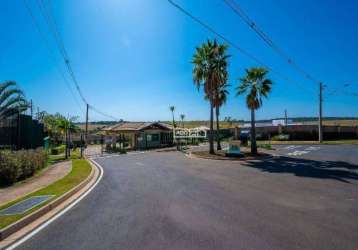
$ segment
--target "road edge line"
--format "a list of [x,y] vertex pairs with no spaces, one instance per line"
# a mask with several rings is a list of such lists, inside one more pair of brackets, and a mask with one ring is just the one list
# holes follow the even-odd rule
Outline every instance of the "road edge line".
[[83,199],[98,185],[102,178],[104,172],[102,167],[96,162],[92,159],[87,158],[88,161],[92,164],[99,169],[99,175],[97,179],[93,185],[91,186],[82,194],[75,200],[73,201],[63,209],[44,222],[42,223],[34,229],[17,240],[9,245],[4,247],[4,249],[9,250],[15,249],[45,228],[57,219],[59,218],[67,212],[77,204]]

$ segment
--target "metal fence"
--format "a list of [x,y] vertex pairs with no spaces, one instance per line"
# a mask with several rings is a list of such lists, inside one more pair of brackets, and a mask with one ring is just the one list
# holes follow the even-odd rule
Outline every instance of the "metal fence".
[[5,148],[17,150],[22,149],[32,149],[43,146],[43,140],[45,136],[44,128],[43,124],[39,123],[37,120],[33,120],[31,116],[27,115],[14,115],[13,117],[6,119],[0,121],[0,148]]

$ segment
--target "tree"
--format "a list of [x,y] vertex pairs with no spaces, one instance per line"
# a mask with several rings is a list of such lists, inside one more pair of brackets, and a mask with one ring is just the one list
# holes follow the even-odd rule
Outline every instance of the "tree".
[[184,127],[184,123],[185,115],[183,114],[181,114],[180,117],[182,124],[183,129]]
[[79,129],[74,123],[75,119],[76,121],[78,117],[74,116],[67,119],[66,118],[62,116],[63,117],[59,117],[56,122],[57,124],[57,126],[63,136],[65,136],[66,144],[65,157],[68,158],[66,157],[70,156],[70,149],[71,133],[75,133],[75,132],[79,131]]
[[228,73],[227,72],[227,60],[229,56],[226,53],[228,46],[223,44],[218,44],[216,40],[212,41],[208,40],[207,42],[196,48],[195,54],[193,56],[193,60],[192,62],[194,66],[193,71],[193,80],[199,91],[201,86],[203,86],[205,97],[210,103],[210,122],[209,145],[209,153],[214,155],[213,130],[213,122],[214,114],[213,114],[215,95],[218,86],[222,84],[226,81]]
[[59,113],[54,114],[54,115],[44,112],[43,116],[42,117],[39,121],[43,123],[48,135],[54,143],[56,145],[58,145],[61,137],[63,135],[63,131],[59,126],[61,120],[65,120],[66,118]]
[[224,118],[224,121],[228,123],[230,128],[231,127],[232,127],[234,121],[231,116],[228,116]]
[[16,82],[12,81],[7,81],[3,83],[0,83],[0,119],[2,120],[25,111],[29,108],[29,104],[26,100],[24,94],[21,89],[18,88]]
[[227,97],[229,93],[227,89],[230,85],[226,83],[223,84],[218,86],[218,88],[216,91],[214,102],[214,106],[216,111],[216,121],[217,139],[217,150],[221,150],[220,137],[220,122],[219,120],[220,110],[219,110],[221,106],[225,104],[227,100]]
[[262,105],[262,97],[267,98],[271,90],[272,81],[266,78],[268,73],[267,69],[259,67],[254,67],[246,70],[246,75],[240,79],[241,84],[237,87],[237,95],[246,94],[246,103],[247,107],[251,110],[251,154],[257,154],[256,136],[255,121],[255,110],[259,109]]
[[176,128],[176,124],[174,116],[175,106],[170,106],[169,108],[172,113],[172,124],[174,128]]

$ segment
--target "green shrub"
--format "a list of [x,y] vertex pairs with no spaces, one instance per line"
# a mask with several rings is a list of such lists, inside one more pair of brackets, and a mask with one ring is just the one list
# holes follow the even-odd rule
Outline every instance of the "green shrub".
[[272,150],[273,149],[271,145],[272,144],[258,144],[257,147],[260,148],[267,149],[268,150]]
[[51,148],[50,154],[51,153],[52,155],[56,155],[64,153],[65,151],[66,146],[65,145],[61,145],[56,147]]
[[0,185],[2,186],[6,185],[10,185],[15,182],[19,174],[19,166],[18,161],[12,152],[7,150],[5,151],[0,151]]
[[10,185],[19,180],[27,178],[33,175],[37,171],[45,167],[47,162],[47,152],[41,149],[35,150],[29,150],[11,151],[5,150],[0,152],[0,186]]
[[278,134],[280,135],[276,135],[271,138],[271,140],[276,141],[288,141],[290,138],[291,137],[287,134]]

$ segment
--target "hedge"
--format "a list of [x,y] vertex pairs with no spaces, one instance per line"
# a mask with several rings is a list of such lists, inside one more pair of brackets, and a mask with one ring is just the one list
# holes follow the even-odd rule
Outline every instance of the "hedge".
[[45,167],[47,162],[47,152],[41,149],[37,149],[35,150],[28,150],[12,151],[6,150],[0,151],[0,186],[5,186],[13,184],[17,181],[25,179],[33,175],[37,171]]
[[56,155],[61,154],[65,152],[65,147],[67,146],[63,145],[62,145],[55,147],[51,148],[51,151],[50,151],[52,155]]

